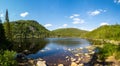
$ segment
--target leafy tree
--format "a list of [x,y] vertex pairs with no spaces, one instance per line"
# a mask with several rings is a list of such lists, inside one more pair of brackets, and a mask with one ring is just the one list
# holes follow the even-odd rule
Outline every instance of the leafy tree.
[[0,51],[0,66],[17,66],[18,65],[15,59],[16,52],[12,51],[4,50],[5,51],[1,50]]

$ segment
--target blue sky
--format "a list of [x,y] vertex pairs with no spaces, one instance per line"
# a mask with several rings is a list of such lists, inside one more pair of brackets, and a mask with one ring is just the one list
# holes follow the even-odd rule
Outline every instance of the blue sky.
[[0,0],[0,16],[3,21],[4,21],[5,17],[4,19],[5,14],[5,10],[8,9],[9,13],[9,17],[10,21],[21,20],[35,20],[39,22],[40,24],[44,25],[47,29],[52,30],[60,28],[77,28],[87,30],[92,30],[102,25],[107,25],[116,24],[116,23],[120,24],[120,0]]

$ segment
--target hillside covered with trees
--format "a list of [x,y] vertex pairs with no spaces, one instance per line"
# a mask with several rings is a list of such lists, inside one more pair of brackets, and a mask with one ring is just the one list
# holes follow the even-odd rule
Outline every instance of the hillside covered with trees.
[[51,33],[55,36],[60,37],[81,37],[81,35],[83,35],[87,33],[89,31],[82,30],[75,28],[60,28],[62,29],[57,29],[52,31]]
[[86,34],[84,37],[92,39],[102,39],[115,40],[120,40],[120,25],[116,24],[117,25],[107,25],[101,26],[98,28]]
[[[10,27],[11,25],[10,29],[11,28],[12,37],[15,38],[33,38],[31,37],[38,38],[42,38],[50,36],[49,35],[49,30],[48,30],[36,21],[32,20],[17,20],[19,21],[14,21],[10,22]],[[6,24],[8,23],[4,23],[4,27]],[[5,28],[5,30],[6,30],[6,29]]]

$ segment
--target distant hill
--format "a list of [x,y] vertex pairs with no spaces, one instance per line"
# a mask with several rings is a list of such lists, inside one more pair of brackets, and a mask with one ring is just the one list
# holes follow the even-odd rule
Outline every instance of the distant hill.
[[87,31],[78,29],[76,28],[60,28],[62,29],[57,29],[52,31],[52,34],[54,34],[54,36],[61,37],[80,37],[82,35],[87,33]]
[[[17,20],[19,21],[14,21],[10,22],[11,26],[12,36],[15,38],[21,38],[19,37],[24,38],[29,38],[33,37],[40,38],[47,37],[49,34],[49,30],[48,30],[43,26],[36,21],[32,20]],[[4,24],[5,26],[5,23]]]
[[116,40],[120,40],[120,25],[116,24],[117,25],[107,25],[101,26],[98,28],[90,32],[85,35],[86,38],[101,39],[105,39]]

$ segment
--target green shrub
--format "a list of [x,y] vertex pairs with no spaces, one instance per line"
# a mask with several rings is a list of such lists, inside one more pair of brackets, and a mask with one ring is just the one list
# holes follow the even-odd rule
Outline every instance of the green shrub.
[[117,50],[117,45],[111,44],[104,44],[102,48],[99,48],[99,59],[103,60],[107,58],[109,56],[113,55]]
[[16,52],[12,51],[4,50],[6,51],[0,50],[0,66],[17,66],[17,62],[16,61],[14,58],[15,58]]
[[115,59],[119,60],[120,58],[120,51],[117,51],[115,54]]
[[119,47],[118,45],[117,50],[115,53],[115,59],[119,60],[120,58],[120,45]]

